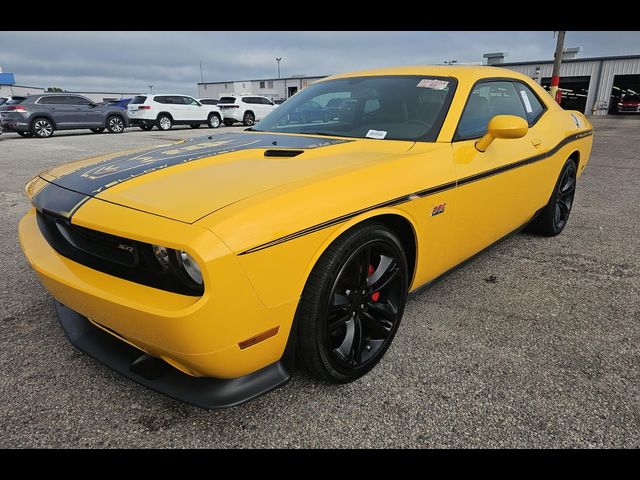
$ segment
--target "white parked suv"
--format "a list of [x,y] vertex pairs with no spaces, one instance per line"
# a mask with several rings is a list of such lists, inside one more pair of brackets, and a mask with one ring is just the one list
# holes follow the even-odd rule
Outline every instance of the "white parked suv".
[[251,126],[262,119],[277,107],[269,98],[256,95],[235,95],[229,96],[221,97],[218,106],[224,114],[224,121],[225,125],[230,126],[237,122],[241,122],[246,126]]
[[135,96],[128,105],[127,109],[130,126],[138,126],[144,130],[151,130],[155,125],[161,130],[170,130],[173,125],[187,124],[194,128],[199,128],[203,123],[212,128],[218,128],[224,117],[219,108],[214,105],[203,105],[194,98],[186,95],[170,94],[150,94]]

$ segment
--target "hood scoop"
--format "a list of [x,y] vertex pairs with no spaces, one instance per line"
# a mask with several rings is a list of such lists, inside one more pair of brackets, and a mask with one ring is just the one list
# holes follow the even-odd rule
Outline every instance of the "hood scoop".
[[264,157],[273,157],[288,158],[297,156],[303,153],[303,150],[297,150],[273,149],[269,149],[264,151]]

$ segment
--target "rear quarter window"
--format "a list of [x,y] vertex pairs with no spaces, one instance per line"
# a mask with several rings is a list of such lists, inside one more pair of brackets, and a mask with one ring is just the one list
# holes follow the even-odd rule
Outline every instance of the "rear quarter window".
[[143,104],[147,99],[147,97],[145,96],[136,96],[131,100],[130,104]]
[[234,97],[222,97],[219,102],[221,104],[234,104],[236,100],[236,98]]

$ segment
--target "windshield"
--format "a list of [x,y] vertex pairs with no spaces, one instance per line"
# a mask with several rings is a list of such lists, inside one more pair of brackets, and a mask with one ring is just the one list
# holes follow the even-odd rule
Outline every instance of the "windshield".
[[344,136],[354,138],[366,138],[421,141],[435,141],[447,111],[456,86],[456,80],[448,77],[402,76],[378,76],[374,77],[356,77],[317,82],[300,91],[263,119],[253,130],[270,132]]

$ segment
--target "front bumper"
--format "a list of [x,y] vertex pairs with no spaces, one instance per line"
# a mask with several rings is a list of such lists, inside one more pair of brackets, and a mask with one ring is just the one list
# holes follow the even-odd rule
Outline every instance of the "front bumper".
[[[166,244],[170,248],[186,249],[189,245],[201,253],[196,260],[204,267],[205,291],[201,297],[185,296],[136,283],[98,271],[61,256],[46,241],[37,224],[35,209],[30,210],[19,223],[19,237],[23,251],[42,283],[55,299],[134,347],[162,360],[191,376],[231,379],[253,373],[279,361],[284,353],[297,304],[294,300],[273,306],[265,306],[259,299],[235,256],[211,233],[200,228],[165,219],[97,200],[89,200],[74,214],[74,223],[99,230],[106,227],[88,223],[93,219],[100,219],[110,225],[123,225],[128,229],[108,232],[120,236],[151,242],[164,238],[182,238],[185,244]],[[277,326],[277,334],[261,342],[244,349],[239,346],[241,342]],[[140,238],[139,231],[142,224],[150,237]]]
[[118,339],[95,326],[85,317],[56,301],[55,307],[63,328],[71,343],[80,350],[124,376],[152,389],[176,399],[202,408],[213,409],[229,407],[245,402],[285,384],[290,378],[290,369],[286,358],[240,378],[222,379],[194,377],[184,374],[167,363],[149,355]]

